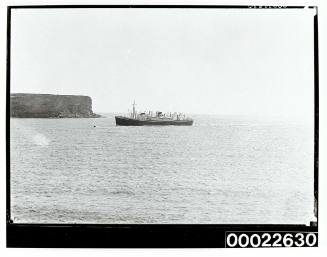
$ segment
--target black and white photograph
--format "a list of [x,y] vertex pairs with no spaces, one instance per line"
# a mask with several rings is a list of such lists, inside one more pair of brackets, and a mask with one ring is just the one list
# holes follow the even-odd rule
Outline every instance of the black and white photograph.
[[[300,226],[318,232],[317,151],[317,111],[318,91],[316,26],[317,8],[313,6],[259,8],[255,6],[231,7],[151,6],[109,6],[91,6],[67,7],[46,6],[10,7],[8,37],[9,65],[7,72],[8,157],[7,220],[11,225],[93,225],[134,226],[161,225],[201,226],[254,225]],[[316,244],[315,234],[310,234],[306,242],[311,246]]]

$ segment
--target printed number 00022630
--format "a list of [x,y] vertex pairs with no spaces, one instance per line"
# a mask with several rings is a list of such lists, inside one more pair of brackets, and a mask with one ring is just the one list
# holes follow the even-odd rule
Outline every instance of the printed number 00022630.
[[253,248],[262,247],[313,247],[317,246],[318,237],[317,233],[307,232],[226,232],[226,248],[236,248],[255,247]]

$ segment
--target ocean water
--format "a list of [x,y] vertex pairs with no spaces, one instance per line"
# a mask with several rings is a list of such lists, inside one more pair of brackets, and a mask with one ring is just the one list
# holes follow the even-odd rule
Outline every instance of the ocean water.
[[115,127],[114,114],[107,114],[106,118],[88,119],[11,119],[10,141],[11,161],[11,216],[15,223],[108,223],[143,224],[185,224],[189,223],[218,224],[234,223],[247,224],[251,223],[270,224],[308,224],[313,217],[313,128],[296,123],[264,120],[257,118],[197,115],[193,126],[175,127]]

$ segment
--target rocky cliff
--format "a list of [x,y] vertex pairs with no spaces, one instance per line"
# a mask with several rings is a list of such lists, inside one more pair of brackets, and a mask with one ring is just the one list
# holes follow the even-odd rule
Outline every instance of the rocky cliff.
[[92,110],[92,100],[89,96],[71,95],[62,95],[40,94],[32,94],[18,93],[16,94],[11,94],[10,105],[11,113],[11,117],[26,118],[89,118],[100,117],[100,115],[94,114]]

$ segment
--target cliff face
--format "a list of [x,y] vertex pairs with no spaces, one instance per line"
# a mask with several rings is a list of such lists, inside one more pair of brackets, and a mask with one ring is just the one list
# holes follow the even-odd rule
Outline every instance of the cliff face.
[[93,113],[92,108],[92,100],[89,96],[69,95],[62,95],[40,94],[31,94],[19,93],[17,94],[11,94],[10,105],[11,113],[11,117],[26,118],[86,118],[101,117],[98,115]]

